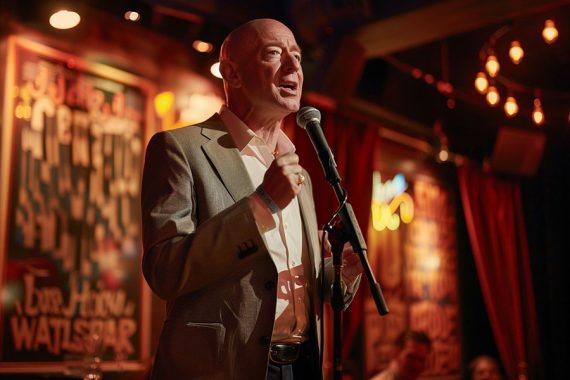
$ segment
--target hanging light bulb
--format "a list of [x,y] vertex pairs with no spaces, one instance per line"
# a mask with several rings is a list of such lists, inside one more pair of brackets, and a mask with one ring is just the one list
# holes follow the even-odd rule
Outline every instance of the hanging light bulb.
[[505,112],[507,116],[511,117],[515,116],[518,112],[519,108],[515,98],[512,96],[508,96],[505,103],[504,108]]
[[495,86],[489,86],[486,96],[486,99],[488,103],[492,106],[493,106],[497,105],[500,100],[500,96]]
[[516,40],[515,40],[511,42],[511,43],[509,51],[509,55],[513,63],[516,64],[520,63],[524,55],[524,51],[521,46],[520,42]]
[[474,84],[475,87],[479,93],[484,94],[488,88],[489,87],[489,83],[486,76],[484,72],[478,72]]
[[551,44],[556,41],[556,40],[558,36],[558,30],[557,30],[553,20],[549,19],[545,20],[545,24],[544,28],[542,32],[542,35],[546,43]]
[[500,65],[497,58],[494,54],[495,53],[490,53],[490,54],[487,58],[486,62],[485,67],[487,71],[491,77],[495,77],[500,69]]
[[533,120],[536,125],[541,125],[544,121],[544,115],[541,104],[540,99],[536,98],[535,100],[534,98],[534,109],[532,115]]

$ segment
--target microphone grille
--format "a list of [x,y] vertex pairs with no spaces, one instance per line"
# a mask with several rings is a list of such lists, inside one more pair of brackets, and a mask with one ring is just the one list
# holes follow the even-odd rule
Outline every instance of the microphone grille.
[[297,114],[296,119],[297,124],[302,128],[305,129],[307,124],[311,121],[316,121],[320,123],[321,119],[321,115],[320,111],[313,107],[307,106],[300,109]]

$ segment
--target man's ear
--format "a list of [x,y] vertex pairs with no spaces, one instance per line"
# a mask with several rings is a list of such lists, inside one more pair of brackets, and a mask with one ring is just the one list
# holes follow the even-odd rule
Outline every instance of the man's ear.
[[227,60],[220,61],[220,72],[223,78],[230,87],[240,87],[242,82],[235,63],[231,61]]

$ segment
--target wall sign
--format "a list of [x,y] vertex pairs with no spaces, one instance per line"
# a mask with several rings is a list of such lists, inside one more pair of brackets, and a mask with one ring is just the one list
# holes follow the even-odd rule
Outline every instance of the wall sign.
[[8,42],[7,68],[1,155],[0,210],[1,325],[0,372],[50,371],[67,372],[91,366],[93,371],[113,369],[136,370],[143,368],[149,356],[149,292],[143,281],[140,268],[141,249],[140,242],[139,188],[144,147],[150,133],[152,85],[139,78],[111,67],[88,62],[76,57],[21,38],[9,37]]

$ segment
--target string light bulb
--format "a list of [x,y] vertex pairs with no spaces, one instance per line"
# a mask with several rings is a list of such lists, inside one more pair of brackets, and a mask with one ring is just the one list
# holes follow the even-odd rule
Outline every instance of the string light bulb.
[[544,120],[544,114],[542,108],[541,103],[539,98],[535,98],[537,99],[534,99],[534,109],[532,115],[533,120],[536,125],[540,125],[543,124]]
[[524,56],[524,51],[521,46],[520,42],[514,39],[511,43],[509,51],[509,55],[511,59],[514,64],[519,64]]
[[546,19],[544,28],[542,32],[542,35],[546,43],[551,44],[555,42],[558,36],[558,31],[556,28],[554,21],[551,19]]
[[498,60],[494,53],[490,53],[486,61],[485,67],[488,73],[491,77],[496,77],[500,69],[500,65]]
[[479,93],[484,94],[487,90],[489,86],[489,82],[488,81],[485,73],[483,72],[478,72],[474,84],[475,87]]
[[504,110],[508,117],[514,117],[518,112],[519,108],[515,98],[512,96],[508,96],[504,105]]
[[499,102],[500,100],[500,96],[495,86],[489,86],[486,96],[486,99],[488,103],[492,106],[496,106]]

